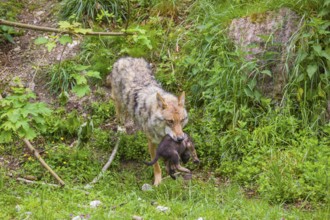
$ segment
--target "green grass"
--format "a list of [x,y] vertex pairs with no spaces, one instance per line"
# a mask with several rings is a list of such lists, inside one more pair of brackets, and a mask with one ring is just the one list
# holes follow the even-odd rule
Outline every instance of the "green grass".
[[[216,178],[212,176],[205,180],[195,178],[191,181],[185,181],[181,179],[174,181],[169,178],[165,179],[161,185],[151,191],[142,191],[140,186],[151,181],[150,170],[139,166],[122,166],[121,170],[110,169],[106,176],[90,190],[88,195],[84,191],[83,185],[69,185],[63,189],[54,188],[49,186],[43,186],[27,185],[16,182],[14,180],[1,177],[0,185],[2,193],[0,195],[0,219],[27,219],[27,212],[31,212],[30,219],[69,219],[73,216],[82,215],[89,215],[91,219],[131,219],[133,215],[141,216],[145,219],[197,219],[201,217],[205,219],[326,219],[329,214],[329,209],[320,207],[316,209],[307,211],[293,206],[287,206],[283,204],[275,205],[269,205],[267,201],[257,198],[247,199],[245,192],[236,184],[219,184]],[[89,203],[94,200],[100,200],[103,204],[96,208],[90,208]],[[155,208],[159,205],[169,207],[168,212],[160,212]],[[20,210],[16,211],[19,205]]]

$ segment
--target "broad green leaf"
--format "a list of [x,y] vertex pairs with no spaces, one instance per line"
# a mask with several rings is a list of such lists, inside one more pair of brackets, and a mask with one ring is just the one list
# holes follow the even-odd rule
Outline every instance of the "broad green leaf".
[[100,73],[97,71],[88,71],[86,74],[87,76],[95,78],[101,79]]
[[5,121],[1,126],[0,124],[0,128],[5,130],[6,131],[15,131],[16,129],[15,124],[9,121]]
[[264,70],[262,71],[261,72],[261,73],[269,76],[272,77],[272,74],[270,70]]
[[39,127],[40,126],[42,125],[45,124],[45,119],[43,117],[37,116],[33,118],[34,120],[38,125],[38,129]]
[[22,127],[24,129],[29,129],[30,126],[29,125],[27,120],[25,119],[26,120],[21,120],[16,123],[15,126],[16,126],[15,130],[21,128]]
[[259,102],[261,98],[262,95],[261,94],[259,91],[255,90],[254,93],[255,100]]
[[16,110],[9,111],[7,114],[8,120],[12,122],[12,123],[16,123],[20,117],[20,113],[18,109],[14,109]]
[[255,97],[254,96],[254,93],[252,92],[250,88],[246,87],[245,89],[244,87],[244,91],[246,95],[247,96],[251,98]]
[[330,61],[330,52],[329,54],[330,50],[326,51],[321,51],[320,55],[325,58],[329,61]]
[[8,143],[12,141],[12,132],[10,131],[1,131],[0,134],[0,143]]
[[40,103],[39,104],[39,108],[43,109],[42,110],[42,114],[46,115],[50,115],[52,113],[52,109],[49,109],[46,104],[47,103],[42,103],[44,102]]
[[313,45],[313,48],[316,53],[317,51],[317,54],[320,54],[322,50],[322,47],[319,45]]
[[87,69],[91,67],[88,65],[89,66],[83,65],[76,65],[74,68],[78,71],[82,71]]
[[77,85],[73,87],[72,90],[78,97],[82,97],[90,92],[90,89],[88,85]]
[[37,37],[39,38],[35,39],[34,43],[37,45],[45,44],[48,43],[48,39],[44,37]]
[[42,115],[49,115],[51,112],[51,110],[46,107],[45,103],[27,103],[21,110],[21,114],[25,117],[30,114],[31,115],[35,116]]
[[303,81],[305,77],[304,78],[304,74],[300,74],[297,78],[296,81],[299,82]]
[[248,84],[248,87],[250,88],[251,92],[255,87],[257,83],[256,79],[252,79]]
[[76,81],[77,85],[83,85],[87,84],[87,80],[85,76],[78,74],[72,74],[72,76]]
[[26,130],[25,131],[25,138],[29,140],[31,140],[37,136],[36,132],[32,129],[30,128]]
[[60,103],[64,105],[65,104],[68,102],[69,98],[69,94],[65,91],[61,92],[61,94],[59,96],[58,95]]
[[34,103],[28,103],[22,108],[21,109],[21,113],[24,118],[25,118],[30,114],[35,116],[39,113],[37,113],[38,109],[35,105]]
[[298,62],[301,62],[306,59],[306,58],[309,54],[304,51],[298,51],[297,55],[298,53]]
[[10,34],[6,33],[2,33],[3,37],[10,42],[14,44],[15,42],[13,38]]
[[36,110],[38,114],[45,115],[50,115],[52,112],[52,110],[47,107],[46,103],[40,102],[36,103],[35,104],[35,105],[37,109],[38,110]]
[[307,68],[307,73],[310,79],[312,79],[312,78],[316,72],[318,68],[319,67],[315,64],[311,64],[313,65],[308,65]]
[[54,48],[56,47],[56,43],[54,42],[50,42],[46,44],[46,45],[48,52],[51,52],[53,49]]
[[64,35],[60,37],[59,40],[60,44],[64,45],[68,43],[72,43],[73,41],[71,37],[72,36],[66,35]]
[[62,29],[69,29],[73,27],[69,22],[65,21],[61,21],[57,24],[59,24],[59,28]]
[[78,22],[74,22],[71,24],[74,28],[79,27],[83,26],[82,25],[82,24]]

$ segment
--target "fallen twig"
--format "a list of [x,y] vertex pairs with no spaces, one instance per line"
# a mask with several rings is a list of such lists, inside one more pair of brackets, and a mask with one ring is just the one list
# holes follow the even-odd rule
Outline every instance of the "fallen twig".
[[[48,183],[35,181],[31,180],[30,180],[23,178],[18,177],[17,179],[16,177],[16,180],[29,184],[36,184],[50,186],[59,188],[60,186],[61,188],[61,185]],[[67,189],[81,192],[87,195],[91,193],[90,192],[83,190],[82,190],[78,188],[71,188],[66,186],[65,188]]]
[[43,182],[39,182],[31,180],[30,180],[23,178],[18,177],[17,179],[16,177],[16,180],[30,184],[37,184],[50,186],[57,187],[61,187],[60,185],[48,183]]
[[45,27],[28,24],[26,24],[18,22],[14,22],[1,19],[0,20],[0,25],[12,26],[13,27],[28,29],[37,30],[35,31],[52,32],[65,34],[78,35],[83,35],[102,36],[123,36],[128,35],[128,33],[122,32],[87,32],[83,34],[68,30],[64,30],[55,28]]
[[62,186],[66,185],[65,184],[63,180],[55,173],[41,157],[37,150],[33,147],[29,141],[30,140],[24,139],[23,140],[24,142],[27,146],[33,153],[36,158],[37,158],[44,168],[46,168],[60,184]]
[[87,188],[91,187],[92,184],[94,184],[99,181],[100,178],[103,177],[103,176],[105,172],[110,166],[117,152],[119,146],[120,138],[121,137],[119,137],[114,148],[110,157],[109,158],[109,159],[102,169],[98,176],[94,178],[92,182],[86,185],[85,188],[87,187]]

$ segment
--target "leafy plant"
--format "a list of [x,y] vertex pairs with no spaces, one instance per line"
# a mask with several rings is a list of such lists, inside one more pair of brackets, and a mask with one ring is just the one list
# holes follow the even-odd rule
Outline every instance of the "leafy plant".
[[48,52],[50,52],[56,47],[57,43],[59,43],[63,45],[66,45],[73,42],[72,38],[68,35],[50,35],[52,36],[44,37],[39,37],[35,39],[34,43],[37,45],[45,45],[46,49],[47,47]]
[[50,115],[51,111],[46,105],[45,103],[39,102],[35,102],[33,103],[30,101],[36,98],[35,94],[30,91],[29,89],[23,88],[18,78],[14,79],[14,80],[17,85],[16,87],[12,87],[12,93],[8,96],[6,98],[0,99],[0,132],[0,143],[7,143],[13,141],[15,136],[16,137],[31,139],[35,138],[39,132],[45,131],[45,117]]
[[52,139],[58,141],[67,141],[65,140],[73,137],[77,137],[77,133],[79,128],[83,122],[83,119],[79,113],[75,110],[68,113],[65,109],[61,108],[54,110],[54,114],[46,118],[46,121],[47,131],[42,135],[49,136],[49,139]]
[[81,22],[86,26],[88,26],[88,20],[106,21],[109,23],[116,23],[120,24],[127,19],[127,6],[125,1],[115,0],[109,0],[111,1],[103,0],[83,0],[85,1],[77,0],[66,0],[62,2],[62,6],[60,12],[61,17],[64,19],[69,19],[74,17],[74,20]]
[[68,60],[60,63],[52,66],[52,67],[47,74],[51,78],[48,84],[51,92],[55,94],[62,93],[62,96],[70,91],[74,92],[78,97],[82,97],[90,92],[90,88],[88,84],[88,79],[101,79],[98,71],[87,70],[91,67],[78,64],[73,61]]
[[1,42],[3,38],[5,41],[9,41],[11,43],[15,43],[13,37],[13,35],[17,35],[20,33],[16,31],[11,27],[5,26],[4,25],[0,25],[0,42]]
[[318,18],[312,18],[306,21],[300,28],[299,32],[294,37],[294,39],[290,48],[296,53],[294,64],[289,76],[289,82],[286,93],[287,94],[284,98],[296,100],[299,105],[299,112],[306,125],[310,124],[314,126],[318,124],[323,124],[327,121],[325,117],[326,111],[327,101],[330,97],[330,39],[329,41],[330,33],[328,30],[330,23],[329,21]]
[[[135,160],[140,161],[146,156],[144,155],[148,155],[147,152],[147,141],[145,135],[141,132],[137,132],[136,134],[132,135],[121,135],[120,146],[119,144],[118,154],[121,159],[125,161]],[[121,147],[121,146],[125,146],[126,147]]]

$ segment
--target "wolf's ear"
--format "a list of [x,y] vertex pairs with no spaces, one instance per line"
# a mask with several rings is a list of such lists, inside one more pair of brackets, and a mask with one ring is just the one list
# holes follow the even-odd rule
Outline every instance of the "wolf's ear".
[[163,109],[167,108],[167,105],[163,97],[162,97],[158,92],[156,96],[157,98],[158,106]]
[[183,91],[180,96],[179,95],[178,102],[179,106],[182,106],[182,108],[185,104],[185,92]]

